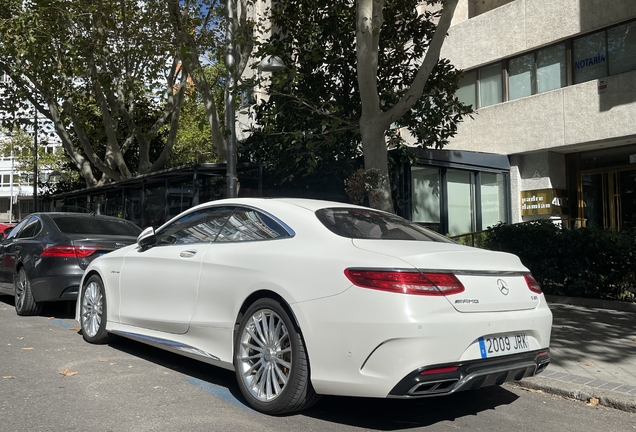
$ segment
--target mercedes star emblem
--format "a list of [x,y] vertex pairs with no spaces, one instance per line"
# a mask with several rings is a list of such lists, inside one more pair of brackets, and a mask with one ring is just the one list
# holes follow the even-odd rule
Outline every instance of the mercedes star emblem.
[[499,279],[498,278],[497,283],[498,288],[503,295],[508,295],[509,291],[509,288],[508,288],[506,283],[501,279]]

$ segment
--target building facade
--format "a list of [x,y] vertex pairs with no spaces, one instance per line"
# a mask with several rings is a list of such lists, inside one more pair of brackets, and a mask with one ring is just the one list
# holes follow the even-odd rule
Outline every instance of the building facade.
[[[460,100],[473,106],[475,114],[460,124],[458,132],[444,151],[460,154],[464,152],[483,152],[506,155],[510,161],[509,188],[510,221],[500,220],[514,223],[542,218],[557,219],[567,226],[595,226],[614,229],[636,228],[636,0],[460,0],[441,55],[465,72],[458,93]],[[463,214],[470,214],[470,224],[463,223],[462,232],[470,225],[474,231],[487,228],[487,223],[477,224],[479,201],[478,170],[468,171],[456,179],[470,199],[464,199],[460,206]],[[434,208],[440,201],[425,188],[441,178],[442,173],[419,174],[416,169],[412,173],[413,220],[418,220],[417,208]],[[429,181],[422,183],[418,178],[429,175]]]

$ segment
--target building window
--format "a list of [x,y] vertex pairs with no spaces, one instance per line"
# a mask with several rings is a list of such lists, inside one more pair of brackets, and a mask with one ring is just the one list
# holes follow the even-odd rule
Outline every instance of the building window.
[[441,201],[440,188],[441,182],[440,169],[431,167],[412,167],[412,221],[421,223],[435,230],[439,230]]
[[609,60],[609,74],[612,75],[623,73],[629,71],[636,70],[636,22],[632,22],[608,30],[607,36]]
[[566,44],[562,43],[541,49],[536,52],[536,85],[537,93],[540,93],[564,87],[567,85],[566,50]]
[[605,31],[596,33],[573,40],[573,60],[574,84],[580,83],[600,78],[607,76],[607,61],[606,38]]
[[514,100],[534,94],[533,88],[533,84],[535,80],[535,57],[533,52],[516,58],[509,61],[508,69],[509,73],[509,100]]
[[561,43],[512,59],[508,63],[508,74],[509,100],[513,100],[532,95],[560,88],[566,86],[566,53],[565,44]]
[[481,208],[482,230],[506,221],[506,202],[504,178],[503,174],[482,172],[480,176]]
[[486,107],[503,101],[502,78],[502,68],[501,63],[498,63],[479,70],[479,107]]
[[[470,105],[475,109],[484,107],[509,100],[513,100],[561,88],[568,85],[568,66],[572,71],[573,85],[592,80],[636,70],[636,21],[631,21],[605,30],[542,48],[529,53],[471,71],[465,72],[456,94],[457,98],[466,105]],[[570,45],[573,50],[569,61],[567,53]],[[502,76],[508,76],[507,80],[502,80]]]
[[465,105],[469,105],[476,109],[503,102],[502,71],[502,64],[499,63],[482,68],[476,71],[466,72],[460,82],[456,95],[459,101]]
[[240,108],[246,108],[256,104],[256,96],[254,90],[254,85],[249,85],[251,86],[246,86],[239,91],[238,96],[238,104]]
[[507,192],[507,176],[502,173],[429,166],[417,166],[411,168],[411,220],[446,235],[454,236],[482,230],[502,222],[507,223],[507,213],[509,204]]
[[477,107],[476,99],[477,71],[472,71],[470,72],[465,72],[459,84],[459,87],[456,93],[458,100],[467,106],[472,106],[475,110]]
[[474,173],[467,171],[448,169],[447,174],[448,200],[448,234],[452,236],[475,231],[474,192]]

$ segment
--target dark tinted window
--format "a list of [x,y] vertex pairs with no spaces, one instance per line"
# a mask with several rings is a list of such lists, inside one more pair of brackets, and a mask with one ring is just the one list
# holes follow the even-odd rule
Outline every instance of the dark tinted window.
[[444,242],[454,243],[453,241],[443,236],[398,216],[369,209],[335,208],[317,210],[316,214],[318,218],[329,230],[342,237],[360,239],[410,240]]
[[41,224],[40,220],[36,218],[31,218],[27,223],[21,231],[17,234],[16,238],[31,238],[38,234],[41,228]]
[[79,217],[71,215],[49,215],[61,232],[68,234],[103,235],[138,236],[142,230],[131,222],[123,219],[108,219],[96,217]]
[[29,219],[27,218],[22,221],[11,230],[7,237],[8,239],[11,238],[17,238],[17,236],[21,231],[23,227],[27,224]]
[[236,208],[233,214],[225,224],[216,241],[221,242],[233,242],[244,241],[265,240],[291,236],[283,227],[268,216],[260,212],[253,209],[243,208]]
[[223,226],[233,212],[233,208],[229,207],[219,207],[217,208],[209,208],[193,212],[186,215],[173,222],[157,234],[157,245],[174,244],[209,243],[214,241]]

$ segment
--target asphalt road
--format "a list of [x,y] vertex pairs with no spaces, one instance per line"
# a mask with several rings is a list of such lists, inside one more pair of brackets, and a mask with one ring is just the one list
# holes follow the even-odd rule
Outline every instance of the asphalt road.
[[79,333],[72,311],[63,304],[48,306],[40,317],[19,317],[15,314],[12,297],[0,296],[0,431],[299,431],[354,431],[369,430],[392,431],[450,431],[454,430],[522,432],[533,431],[636,431],[636,415],[526,390],[509,385],[462,393],[442,398],[405,401],[334,397],[323,397],[317,405],[306,412],[282,417],[265,416],[248,408],[240,395],[233,373],[121,338],[104,347],[86,344]]

